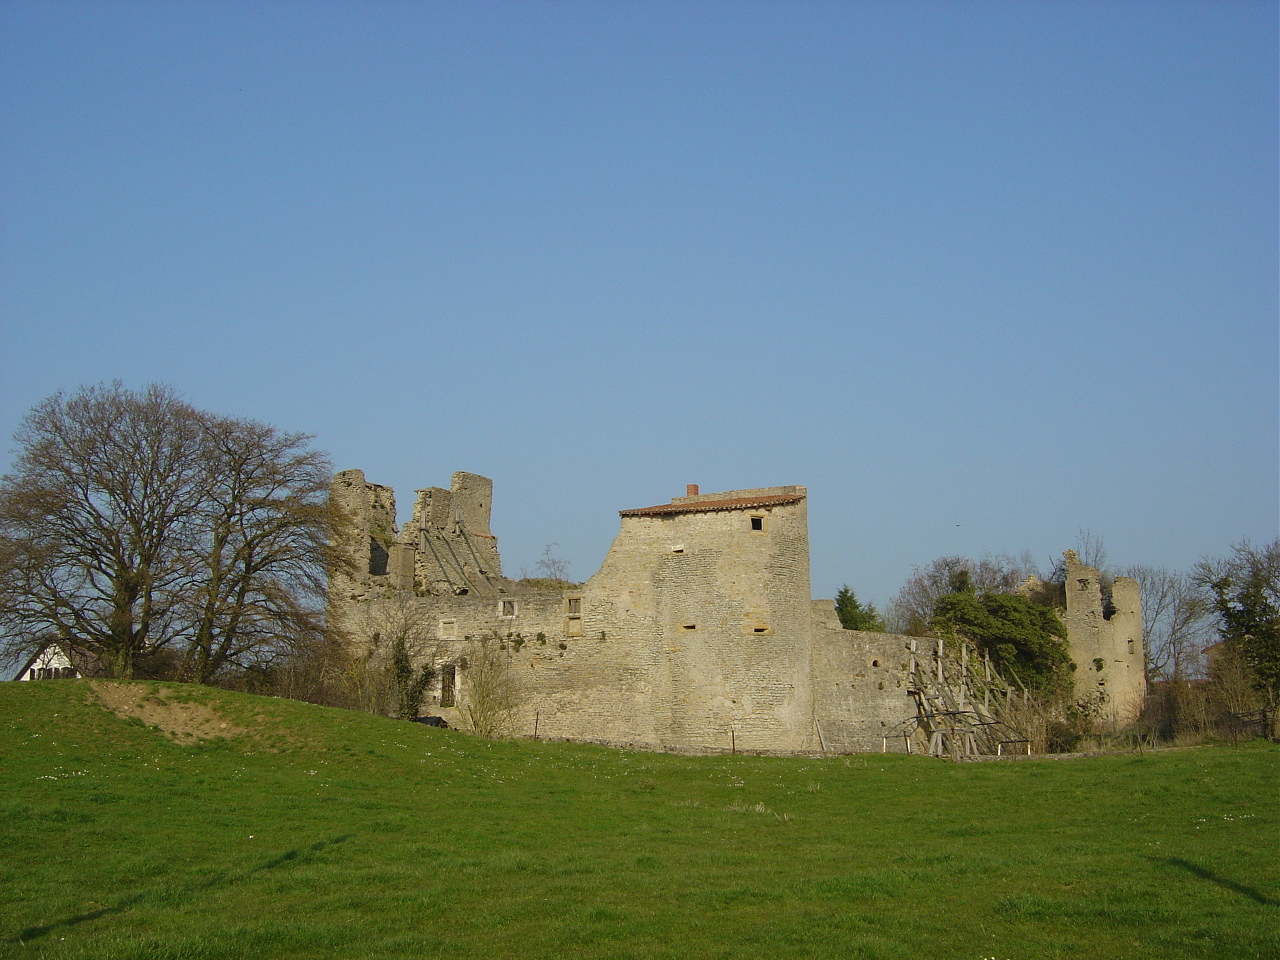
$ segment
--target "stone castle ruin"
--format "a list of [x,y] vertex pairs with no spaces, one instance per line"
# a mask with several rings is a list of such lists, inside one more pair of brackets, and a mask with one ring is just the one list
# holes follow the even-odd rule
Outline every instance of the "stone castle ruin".
[[[1074,675],[1076,700],[1100,704],[1104,719],[1122,721],[1136,717],[1145,695],[1145,660],[1143,652],[1143,632],[1139,584],[1129,577],[1117,577],[1111,585],[1109,598],[1104,598],[1099,570],[1081,564],[1075,551],[1064,551],[1065,585],[1065,609],[1060,616],[1067,629],[1070,655],[1076,667]],[[1035,589],[1034,578],[1029,578],[1023,589]]]
[[[701,494],[695,485],[668,503],[620,511],[620,528],[600,569],[583,584],[513,580],[503,575],[496,539],[489,529],[493,482],[476,474],[454,473],[450,488],[417,490],[411,520],[397,529],[394,493],[350,469],[334,476],[330,495],[354,521],[349,550],[353,570],[330,578],[329,617],[354,643],[367,645],[397,629],[413,634],[416,652],[437,668],[423,708],[463,727],[479,698],[492,696],[476,657],[498,655],[507,679],[509,724],[516,734],[662,750],[873,751],[994,752],[1018,736],[998,734],[990,697],[1011,694],[981,663],[932,639],[842,630],[831,601],[811,599],[805,487],[787,486]],[[1136,590],[1117,584],[1112,596],[1117,612],[1105,617],[1096,573],[1068,555],[1067,618],[1079,687],[1104,691],[1112,717],[1132,712],[1143,696],[1141,637]]]

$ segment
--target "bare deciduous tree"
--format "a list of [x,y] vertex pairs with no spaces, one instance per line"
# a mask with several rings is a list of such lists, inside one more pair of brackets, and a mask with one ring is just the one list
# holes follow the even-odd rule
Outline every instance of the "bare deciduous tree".
[[413,597],[400,595],[391,599],[371,602],[365,606],[358,634],[362,639],[358,642],[346,641],[347,656],[339,665],[340,671],[333,679],[344,692],[345,705],[368,712],[409,719],[417,717],[428,686],[437,674],[436,663],[441,658],[440,643],[432,634],[430,619]]
[[542,558],[536,562],[535,567],[544,579],[567,582],[567,576],[570,562],[555,554],[553,550],[558,544],[553,543],[546,545]]
[[1189,575],[1161,567],[1137,565],[1119,571],[1139,584],[1143,623],[1143,636],[1147,681],[1167,680],[1178,683],[1204,675],[1203,650],[1212,640],[1211,601]]
[[496,634],[486,634],[473,641],[466,656],[465,681],[463,691],[463,711],[473,732],[481,736],[496,737],[508,735],[513,732],[522,698],[522,691],[517,677],[511,669],[509,655],[504,644]]
[[191,623],[184,664],[189,679],[204,681],[229,664],[242,664],[299,643],[314,644],[323,630],[322,610],[326,567],[337,559],[329,556],[329,543],[334,522],[327,496],[331,472],[327,458],[308,446],[309,436],[281,432],[260,422],[202,416],[204,484],[192,544],[192,588],[184,617]]
[[952,593],[969,591],[976,593],[1013,593],[1025,578],[1036,573],[1034,561],[1028,556],[1016,558],[1008,555],[995,555],[976,560],[958,555],[938,558],[923,568],[915,567],[911,577],[887,606],[885,618],[889,632],[923,636],[927,632],[938,599]]
[[200,501],[202,436],[196,411],[165,387],[153,386],[137,395],[116,384],[83,389],[69,398],[59,393],[33,408],[15,436],[20,452],[12,473],[0,480],[0,530],[5,565],[0,618],[13,643],[28,645],[52,637],[90,653],[110,675],[130,678],[140,658],[175,642],[184,627],[173,606],[189,576],[183,544]]
[[13,650],[51,639],[99,662],[107,675],[130,679],[144,661],[166,651],[179,658],[192,679],[206,681],[223,668],[259,663],[292,644],[315,641],[321,632],[319,596],[333,520],[327,505],[328,462],[307,446],[308,438],[251,421],[225,418],[195,410],[168,387],[153,385],[135,394],[117,382],[54,396],[34,407],[15,436],[20,451],[12,473],[0,480],[0,626]]
[[1238,647],[1224,644],[1214,650],[1209,658],[1210,693],[1219,707],[1227,713],[1235,715],[1246,714],[1259,708],[1263,701],[1253,683],[1248,668]]
[[1089,529],[1079,529],[1075,549],[1079,563],[1103,572],[1108,569],[1109,553],[1103,537]]

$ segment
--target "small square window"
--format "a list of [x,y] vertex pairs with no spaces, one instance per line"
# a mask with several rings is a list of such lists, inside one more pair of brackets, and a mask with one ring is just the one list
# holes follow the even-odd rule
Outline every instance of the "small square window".
[[573,615],[577,615],[581,613],[581,598],[567,598],[566,603],[566,613]]
[[515,600],[501,600],[501,616],[508,618],[516,616],[517,605]]
[[750,529],[753,531],[763,531],[764,527],[764,518],[760,516],[752,516],[750,519]]

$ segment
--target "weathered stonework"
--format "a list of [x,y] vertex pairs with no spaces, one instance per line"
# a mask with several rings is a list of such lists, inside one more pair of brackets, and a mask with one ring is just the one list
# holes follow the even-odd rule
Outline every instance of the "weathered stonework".
[[[334,477],[332,497],[352,516],[356,533],[349,550],[357,572],[331,578],[329,619],[357,642],[368,642],[371,624],[409,615],[443,676],[429,693],[428,710],[458,724],[468,701],[468,655],[482,636],[497,644],[519,689],[515,733],[672,750],[836,751],[906,749],[902,737],[885,738],[917,711],[910,675],[912,637],[842,630],[830,600],[811,600],[805,487],[790,486],[700,494],[695,487],[666,504],[620,512],[620,530],[599,570],[585,584],[527,583],[502,577],[497,543],[489,529],[492,482],[475,474],[455,473],[450,488],[418,491],[411,521],[396,531],[394,494],[351,469]],[[932,653],[934,640],[915,639],[920,655]]]
[[1118,576],[1112,585],[1110,605],[1104,605],[1098,570],[1081,564],[1073,551],[1065,551],[1064,556],[1066,574],[1065,585],[1066,612],[1062,619],[1068,630],[1069,651],[1075,665],[1075,690],[1078,701],[1097,701],[1105,718],[1117,722],[1126,722],[1137,718],[1145,696],[1145,669],[1139,584],[1130,578]]

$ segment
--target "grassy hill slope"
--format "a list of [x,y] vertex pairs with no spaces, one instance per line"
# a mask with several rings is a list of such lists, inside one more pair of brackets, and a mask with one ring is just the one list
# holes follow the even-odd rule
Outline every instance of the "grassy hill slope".
[[1073,760],[961,764],[892,755],[829,758],[675,757],[526,741],[506,743],[304,704],[169,684],[98,687],[82,681],[0,684],[0,957],[150,958],[650,957],[1082,958],[1277,957],[1280,910],[1277,748],[1264,744]]

